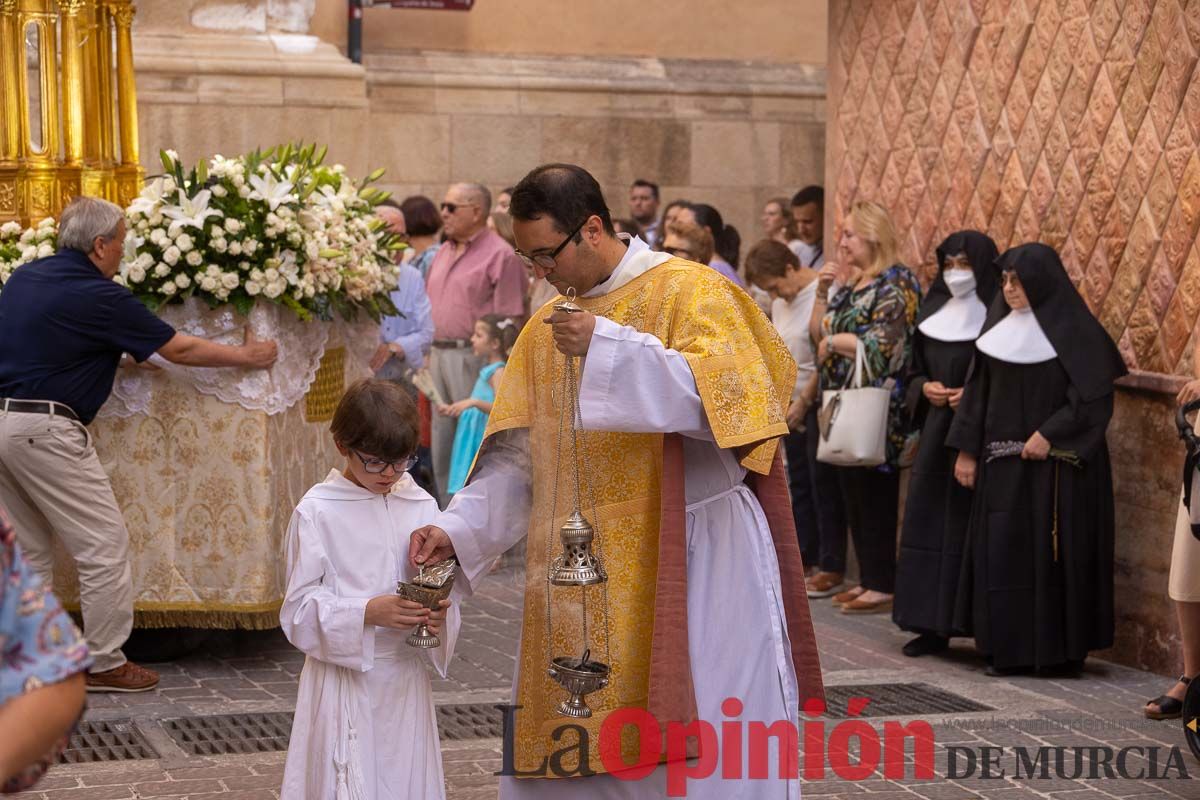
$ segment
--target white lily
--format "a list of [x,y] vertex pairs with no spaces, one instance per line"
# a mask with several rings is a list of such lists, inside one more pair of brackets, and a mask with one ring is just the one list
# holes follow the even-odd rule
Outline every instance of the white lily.
[[208,206],[212,193],[208,190],[202,190],[193,198],[189,198],[181,188],[178,192],[179,201],[177,206],[170,206],[163,208],[162,213],[182,226],[190,226],[203,231],[206,219],[214,216],[221,217],[221,212],[217,209]]
[[138,213],[148,217],[165,201],[168,191],[165,182],[161,177],[148,183],[139,195],[128,207],[128,211],[132,213]]
[[253,189],[248,198],[266,202],[272,211],[278,208],[280,204],[286,201],[294,185],[289,181],[277,179],[273,173],[267,171],[265,175],[251,175],[248,181]]

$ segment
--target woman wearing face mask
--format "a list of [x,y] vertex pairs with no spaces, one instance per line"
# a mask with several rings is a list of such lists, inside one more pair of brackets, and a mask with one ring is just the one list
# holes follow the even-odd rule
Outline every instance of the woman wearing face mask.
[[1037,670],[1044,674],[1078,673],[1089,651],[1112,646],[1114,514],[1111,469],[1104,435],[1113,410],[1113,383],[1127,371],[1116,346],[1074,288],[1055,250],[1043,244],[1026,244],[1008,251],[996,261],[1004,280],[1003,295],[994,301],[976,345],[978,351],[946,442],[957,451],[955,479],[975,492],[955,617],[956,625],[973,630],[978,650],[989,659],[988,675],[1002,675]]
[[950,636],[968,633],[954,629],[953,618],[963,547],[971,504],[971,492],[954,481],[955,452],[945,449],[945,439],[962,395],[962,388],[988,308],[999,290],[999,277],[994,265],[998,252],[994,241],[977,231],[960,231],[949,236],[936,250],[939,271],[921,304],[913,341],[913,362],[906,401],[915,426],[922,432],[909,480],[898,562],[893,619],[900,628],[920,635],[902,648],[905,655],[913,657],[945,650]]

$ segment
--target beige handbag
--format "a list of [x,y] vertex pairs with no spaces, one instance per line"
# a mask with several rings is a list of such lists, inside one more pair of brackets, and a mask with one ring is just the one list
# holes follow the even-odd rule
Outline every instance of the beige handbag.
[[874,467],[885,462],[889,407],[891,391],[888,387],[862,387],[865,368],[865,356],[863,343],[858,341],[854,370],[841,389],[823,391],[822,409],[818,412],[820,435],[818,444],[817,461],[840,466]]

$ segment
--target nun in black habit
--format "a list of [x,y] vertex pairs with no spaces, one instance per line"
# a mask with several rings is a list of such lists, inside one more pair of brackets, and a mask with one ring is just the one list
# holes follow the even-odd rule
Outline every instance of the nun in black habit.
[[1003,275],[1003,293],[993,303],[976,346],[978,351],[946,444],[960,451],[954,469],[960,484],[975,488],[955,618],[956,626],[973,630],[978,650],[989,659],[988,675],[1035,670],[1065,674],[1079,670],[1089,651],[1110,647],[1113,641],[1113,572],[1114,518],[1111,469],[1104,435],[1113,410],[1113,383],[1127,371],[1116,346],[1076,292],[1055,250],[1042,244],[1026,244],[1007,251],[996,263]]
[[921,428],[920,441],[910,475],[900,542],[893,619],[901,629],[920,634],[902,648],[905,655],[912,657],[944,651],[950,636],[970,634],[954,625],[955,601],[959,583],[963,549],[971,506],[971,490],[960,485],[953,476],[957,452],[947,447],[945,441],[958,406],[976,343],[1000,284],[995,262],[999,251],[991,238],[977,231],[960,231],[949,236],[936,250],[939,271],[922,302],[916,324],[907,404],[915,425]]

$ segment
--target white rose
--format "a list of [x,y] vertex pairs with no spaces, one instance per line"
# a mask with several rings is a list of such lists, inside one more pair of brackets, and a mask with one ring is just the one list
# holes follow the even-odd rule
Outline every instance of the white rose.
[[229,296],[229,290],[222,288],[218,288],[215,293],[217,298],[223,300],[227,299]]
[[264,276],[268,282],[275,282],[280,278],[279,273],[276,269],[272,268],[268,268],[265,272]]
[[130,283],[140,283],[144,281],[146,276],[146,272],[141,266],[134,264],[129,269],[127,277]]
[[216,197],[224,197],[227,195],[227,191],[225,187],[220,184],[215,184],[211,189],[212,195]]
[[243,183],[238,185],[238,191],[239,197],[244,199],[248,198],[252,192],[250,188]]
[[186,274],[180,274],[175,277],[174,282],[180,289],[187,289],[191,284],[191,280]]
[[160,278],[164,277],[170,273],[170,268],[167,264],[159,263],[154,270],[154,276]]
[[218,283],[216,279],[210,276],[206,276],[201,279],[199,284],[201,289],[208,292],[214,292],[218,286]]
[[227,218],[224,223],[225,230],[232,234],[236,234],[245,227],[237,220],[232,218]]
[[286,284],[282,282],[274,282],[267,285],[264,290],[264,294],[269,298],[275,299],[284,292],[286,288]]
[[12,236],[19,235],[23,229],[19,222],[11,221],[0,226],[0,235],[7,236]]
[[221,276],[221,284],[227,289],[232,290],[237,288],[240,282],[238,275],[234,273],[226,273]]
[[215,251],[219,253],[226,253],[228,246],[226,239],[219,238],[211,240],[210,244]]
[[167,282],[161,287],[159,292],[167,296],[173,296],[177,291],[177,286],[172,282]]
[[228,254],[236,256],[242,254],[242,247],[241,243],[235,240],[229,243],[228,248]]
[[140,267],[144,271],[153,266],[154,260],[152,256],[148,253],[142,253],[134,260],[133,265]]
[[119,274],[114,276],[112,280],[119,285],[124,286],[126,285],[125,279]]
[[37,246],[32,245],[27,247],[22,248],[22,253],[21,258],[25,261],[31,261],[37,257],[38,250]]
[[181,252],[185,253],[193,249],[194,243],[191,237],[186,233],[181,232],[175,239],[175,244]]
[[252,280],[247,282],[244,287],[248,295],[255,296],[259,294],[262,290],[262,284]]
[[47,243],[44,243],[37,248],[37,258],[44,258],[54,254],[55,248],[51,245]]
[[153,215],[152,215],[148,221],[152,227],[156,227],[160,226],[163,222],[163,215],[159,212],[157,212]]
[[182,254],[176,246],[172,245],[163,253],[163,261],[170,266],[175,266],[178,262]]
[[256,268],[250,271],[250,280],[258,282],[262,282],[264,279],[264,275],[262,271]]
[[201,265],[203,261],[202,255],[197,250],[193,250],[187,253],[186,262],[193,267],[197,267]]
[[259,242],[253,239],[249,239],[242,243],[241,248],[243,253],[247,255],[253,255],[259,246]]

